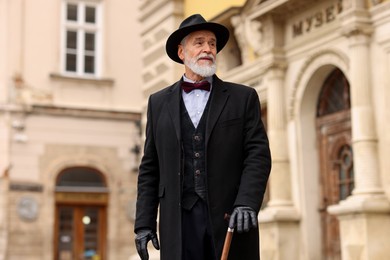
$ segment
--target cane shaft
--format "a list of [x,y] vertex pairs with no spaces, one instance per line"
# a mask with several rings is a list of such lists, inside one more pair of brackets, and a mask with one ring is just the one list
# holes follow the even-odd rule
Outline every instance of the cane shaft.
[[222,253],[221,260],[227,260],[228,258],[228,256],[233,235],[234,229],[232,229],[228,228],[225,239]]

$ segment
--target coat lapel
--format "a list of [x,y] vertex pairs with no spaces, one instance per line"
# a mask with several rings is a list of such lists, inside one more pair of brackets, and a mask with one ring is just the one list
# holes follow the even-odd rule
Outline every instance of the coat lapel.
[[181,99],[180,93],[181,95],[180,82],[182,81],[178,81],[171,87],[170,92],[167,98],[168,99],[167,104],[170,115],[173,122],[174,127],[178,142],[179,141],[181,140],[180,113],[180,97]]
[[218,120],[218,119],[224,108],[229,96],[228,89],[227,89],[225,84],[216,76],[214,76],[213,81],[213,87],[211,96],[209,112],[206,127],[206,146],[207,146],[209,138],[215,125]]
[[[206,138],[205,140],[207,145],[210,136],[214,127],[217,122],[220,115],[221,114],[229,96],[228,90],[223,82],[216,76],[214,76],[213,81],[213,88],[211,96],[209,112],[207,120],[206,131]],[[181,97],[180,80],[171,86],[169,95],[167,97],[167,102],[168,110],[170,114],[178,141],[182,140],[181,139],[180,112],[180,101]]]

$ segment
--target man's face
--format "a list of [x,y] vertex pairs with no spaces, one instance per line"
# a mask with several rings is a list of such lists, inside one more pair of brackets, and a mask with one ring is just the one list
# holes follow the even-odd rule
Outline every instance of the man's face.
[[206,77],[211,76],[215,73],[216,69],[216,55],[217,51],[216,38],[213,32],[209,31],[197,31],[188,35],[184,40],[179,46],[178,51],[178,55],[185,65],[186,69],[186,76],[192,78],[191,76],[197,76]]

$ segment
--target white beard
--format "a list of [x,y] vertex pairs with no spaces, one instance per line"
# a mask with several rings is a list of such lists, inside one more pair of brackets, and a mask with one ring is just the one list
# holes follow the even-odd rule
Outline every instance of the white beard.
[[[184,63],[187,66],[195,73],[203,77],[209,77],[215,74],[217,66],[216,63],[215,59],[212,55],[202,54],[198,56],[191,59],[188,59],[187,54],[188,53],[184,52],[185,56]],[[198,59],[203,57],[208,57],[212,58],[212,64],[210,65],[200,65],[197,63]]]

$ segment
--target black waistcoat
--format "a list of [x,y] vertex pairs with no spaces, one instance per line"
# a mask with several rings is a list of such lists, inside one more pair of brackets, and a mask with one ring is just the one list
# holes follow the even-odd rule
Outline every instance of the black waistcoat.
[[207,196],[206,183],[205,154],[205,137],[206,121],[208,112],[209,102],[207,103],[197,128],[195,128],[185,107],[183,100],[181,102],[181,125],[182,141],[184,152],[184,174],[182,186],[182,207],[185,209],[191,209],[199,198],[205,201]]

